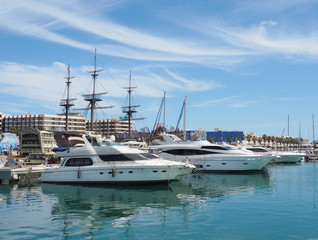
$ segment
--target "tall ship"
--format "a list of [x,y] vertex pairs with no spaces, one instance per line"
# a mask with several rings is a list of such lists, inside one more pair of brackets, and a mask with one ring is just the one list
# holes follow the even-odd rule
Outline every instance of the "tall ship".
[[92,91],[90,94],[86,94],[82,95],[84,97],[84,101],[88,102],[88,106],[85,108],[79,108],[75,110],[84,111],[89,111],[90,113],[90,123],[87,127],[88,132],[89,131],[93,131],[93,122],[95,115],[95,110],[100,109],[108,109],[113,107],[115,106],[99,106],[98,103],[102,101],[101,96],[102,96],[108,93],[106,92],[98,92],[96,91],[96,87],[97,77],[99,76],[99,72],[103,71],[103,69],[97,69],[97,63],[96,50],[95,48],[94,64],[94,68],[92,71],[88,71],[88,73],[91,73],[92,78],[93,82]]

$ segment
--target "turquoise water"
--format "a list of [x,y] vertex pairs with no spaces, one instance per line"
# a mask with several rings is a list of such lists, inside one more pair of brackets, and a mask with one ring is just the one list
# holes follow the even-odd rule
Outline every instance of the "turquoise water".
[[200,239],[318,239],[318,212],[317,208],[318,194],[318,161],[298,164],[270,166],[266,172],[250,174],[207,174],[203,176],[194,175],[183,178],[181,182],[173,182],[169,186],[127,187],[97,187],[43,184],[39,184],[27,186],[11,185],[0,185],[0,239]]

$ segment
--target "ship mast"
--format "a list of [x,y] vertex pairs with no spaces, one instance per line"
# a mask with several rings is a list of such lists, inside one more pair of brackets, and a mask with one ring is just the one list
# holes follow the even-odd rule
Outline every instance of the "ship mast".
[[70,99],[70,96],[69,91],[71,82],[70,80],[75,77],[73,76],[72,78],[70,75],[70,64],[67,69],[68,72],[68,76],[64,78],[67,79],[66,86],[67,90],[67,94],[66,99],[61,99],[60,106],[63,106],[65,109],[65,114],[66,118],[65,123],[65,132],[68,132],[68,123],[69,111],[72,106],[74,106],[73,101],[77,99],[76,98]]
[[132,118],[132,115],[138,111],[134,108],[140,107],[140,105],[131,105],[132,103],[131,96],[133,89],[137,88],[136,87],[132,87],[131,84],[131,72],[130,70],[129,83],[129,87],[124,87],[124,89],[127,89],[129,101],[129,105],[127,106],[122,107],[123,109],[122,111],[124,114],[125,112],[128,119],[128,123],[129,133],[128,137],[131,137],[131,121],[134,120],[142,120],[145,118]]
[[92,93],[90,94],[81,95],[84,97],[84,101],[88,101],[89,103],[87,108],[79,109],[76,110],[90,110],[90,119],[91,123],[90,130],[94,130],[93,129],[94,111],[97,109],[102,109],[111,108],[114,106],[108,106],[102,107],[98,106],[98,102],[102,101],[101,96],[107,94],[107,92],[97,93],[96,92],[96,81],[98,76],[98,72],[104,71],[102,70],[104,69],[99,69],[97,70],[96,52],[96,48],[95,47],[94,66],[94,70],[92,71],[88,71],[88,73],[92,73],[91,75],[93,79],[93,86]]

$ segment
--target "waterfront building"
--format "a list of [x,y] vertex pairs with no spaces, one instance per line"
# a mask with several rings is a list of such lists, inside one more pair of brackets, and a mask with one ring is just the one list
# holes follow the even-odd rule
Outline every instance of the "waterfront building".
[[[41,130],[50,131],[65,131],[65,126],[66,119],[65,115],[60,115],[38,114],[33,115],[28,114],[24,115],[18,115],[14,116],[10,115],[4,116],[2,120],[2,132],[10,132],[10,129],[14,128],[17,130],[22,130],[26,128],[33,128]],[[85,131],[85,117],[81,114],[73,114],[68,116],[68,128],[69,132],[71,132],[79,134],[83,134]]]
[[207,141],[210,137],[213,137],[215,142],[223,142],[221,141],[229,142],[229,138],[232,138],[232,142],[235,142],[236,138],[242,139],[241,138],[242,134],[243,136],[243,131],[223,131],[222,129],[216,128],[215,131],[207,131],[206,133],[206,137]]
[[[93,120],[93,122],[89,121],[91,120],[86,121],[86,130],[89,131],[94,132],[97,134],[102,134],[107,136],[108,137],[112,135],[114,135],[122,133],[129,132],[129,122],[127,118],[117,116],[113,116],[111,119]],[[131,120],[131,128],[133,128],[135,122]]]
[[33,128],[24,128],[21,133],[21,139],[20,154],[23,156],[27,156],[31,153],[47,153],[52,152],[53,148],[57,147],[56,142],[54,138],[54,133],[52,132],[40,130]]

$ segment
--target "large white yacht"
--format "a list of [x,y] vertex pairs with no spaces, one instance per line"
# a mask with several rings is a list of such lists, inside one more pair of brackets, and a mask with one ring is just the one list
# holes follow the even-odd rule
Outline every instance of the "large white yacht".
[[75,147],[63,152],[57,153],[56,156],[62,158],[59,168],[46,169],[41,176],[41,182],[58,183],[74,183],[121,184],[127,184],[131,183],[136,184],[141,184],[165,182],[166,183],[170,181],[177,180],[179,176],[191,173],[195,167],[190,164],[172,161],[163,159],[154,154],[146,153],[140,150],[132,149],[128,147],[112,141],[100,142],[92,145],[83,134],[84,144],[78,147]]
[[304,153],[293,152],[283,151],[277,151],[266,148],[259,146],[248,146],[250,147],[245,147],[245,149],[253,152],[257,152],[257,153],[270,155],[275,156],[274,161],[276,163],[295,163],[301,161],[305,155]]
[[190,163],[195,165],[197,169],[203,172],[216,171],[254,171],[263,169],[267,164],[273,160],[273,156],[266,156],[254,153],[250,151],[234,149],[229,146],[213,144],[205,140],[187,141],[183,141],[175,135],[169,134],[161,134],[159,139],[153,141],[153,145],[149,147],[151,153],[155,153],[164,158],[176,161],[184,161],[188,160]]

